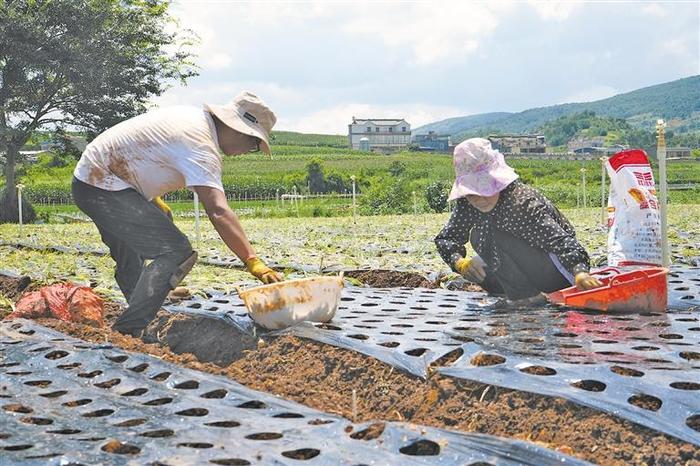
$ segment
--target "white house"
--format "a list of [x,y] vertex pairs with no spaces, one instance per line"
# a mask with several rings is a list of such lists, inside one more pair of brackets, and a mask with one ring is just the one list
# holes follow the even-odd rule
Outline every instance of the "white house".
[[360,119],[353,117],[352,122],[349,126],[349,130],[348,134],[350,147],[354,150],[369,150],[381,152],[391,152],[403,149],[409,146],[411,142],[411,129],[410,124],[403,119]]

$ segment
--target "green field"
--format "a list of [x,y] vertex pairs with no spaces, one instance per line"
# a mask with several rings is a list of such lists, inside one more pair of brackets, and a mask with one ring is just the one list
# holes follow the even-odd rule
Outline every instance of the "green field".
[[[333,192],[347,194],[351,191],[351,176],[356,176],[358,194],[368,191],[374,186],[373,193],[397,185],[403,193],[416,192],[416,207],[419,212],[429,211],[424,192],[429,184],[439,181],[449,184],[453,181],[452,159],[449,155],[407,151],[389,155],[382,155],[352,151],[347,148],[324,146],[278,144],[273,146],[273,158],[258,153],[225,158],[223,182],[234,208],[240,209],[243,215],[272,217],[285,216],[326,216],[347,215],[351,212],[348,199],[311,199],[299,209],[278,207],[274,201],[278,195],[295,192],[308,195],[307,165],[314,160],[319,162],[327,180],[333,180]],[[561,208],[583,207],[581,168],[586,168],[586,205],[601,205],[601,164],[597,161],[511,159],[509,163],[514,167],[524,181],[540,190]],[[70,182],[75,161],[63,167],[51,167],[49,155],[42,157],[39,162],[24,169],[21,180],[27,187],[26,192],[32,201],[41,205],[37,206],[38,212],[76,212],[73,208],[59,205],[70,203]],[[671,190],[669,196],[671,203],[700,203],[700,162],[669,163],[668,176],[670,185],[693,184],[696,188],[688,190]],[[168,196],[171,201],[185,201],[182,205],[175,205],[175,211],[191,211],[191,192],[182,190]],[[306,143],[339,142],[339,136],[318,136],[318,140],[311,138]],[[386,209],[381,212],[413,212],[413,201],[403,210]],[[286,142],[297,142],[297,133],[285,133]],[[256,203],[249,199],[273,199]]]

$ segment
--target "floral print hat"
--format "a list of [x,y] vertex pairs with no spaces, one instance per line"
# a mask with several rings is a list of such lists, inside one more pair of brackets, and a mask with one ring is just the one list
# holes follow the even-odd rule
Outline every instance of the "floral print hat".
[[491,196],[501,191],[519,177],[512,168],[507,165],[502,154],[498,151],[493,149],[489,140],[482,138],[473,138],[464,141],[455,147],[453,159],[454,163],[456,178],[449,196],[449,202],[468,195]]

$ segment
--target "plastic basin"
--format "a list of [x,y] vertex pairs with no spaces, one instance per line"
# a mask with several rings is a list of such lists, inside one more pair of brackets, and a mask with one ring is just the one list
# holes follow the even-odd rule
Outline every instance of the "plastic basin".
[[289,327],[304,321],[319,322],[328,322],[333,318],[338,308],[344,283],[342,277],[315,277],[306,279],[291,280],[237,291],[245,304],[250,316],[258,325],[271,330],[275,330]]
[[603,284],[602,287],[584,291],[579,290],[574,286],[549,294],[549,298],[551,302],[569,307],[605,311],[636,312],[664,312],[667,307],[668,296],[667,287],[667,269],[660,267],[648,267],[626,271],[615,268],[609,267],[592,273],[598,277]]

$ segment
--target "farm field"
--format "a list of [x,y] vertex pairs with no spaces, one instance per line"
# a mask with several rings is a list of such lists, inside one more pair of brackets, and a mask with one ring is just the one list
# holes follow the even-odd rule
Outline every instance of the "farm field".
[[[259,198],[275,199],[276,195],[295,192],[308,193],[307,165],[313,161],[319,162],[327,182],[339,193],[351,193],[351,176],[356,176],[358,192],[367,191],[373,183],[390,185],[398,182],[407,192],[417,192],[417,207],[421,213],[430,211],[424,196],[426,186],[439,181],[450,185],[454,175],[451,157],[447,154],[408,152],[385,155],[352,151],[346,148],[320,146],[278,145],[273,147],[274,158],[253,154],[224,158],[223,183],[229,197],[237,200]],[[509,161],[525,182],[537,188],[561,208],[575,208],[583,205],[581,169],[586,168],[586,205],[600,204],[601,165],[599,161],[513,159]],[[70,204],[70,184],[74,161],[63,167],[50,167],[50,159],[44,156],[38,164],[28,167],[23,179],[29,199],[44,205],[38,207],[39,212],[70,208],[55,204]],[[672,162],[668,166],[668,182],[672,185],[695,186],[691,189],[669,191],[669,202],[678,204],[700,202],[700,162]],[[264,203],[255,215],[272,216],[297,215],[296,210],[275,209],[264,211]],[[350,214],[348,209],[325,209],[320,205],[315,216],[341,216]],[[191,199],[190,191],[180,190],[168,196],[173,201]],[[301,216],[314,216],[314,209],[302,209]]]
[[[543,339],[523,327],[501,327],[504,314],[473,310],[468,303],[483,299],[479,293],[440,291],[438,276],[449,277],[450,272],[433,251],[432,238],[447,219],[447,214],[358,217],[355,224],[352,218],[322,218],[244,219],[244,225],[258,251],[269,260],[289,265],[288,278],[310,274],[297,270],[299,265],[347,270],[368,268],[395,271],[396,275],[349,274],[348,300],[386,295],[388,299],[415,299],[425,304],[465,300],[466,310],[433,315],[429,304],[424,319],[450,319],[472,321],[460,334],[456,348],[438,359],[439,352],[417,366],[410,361],[397,370],[386,353],[367,351],[362,340],[347,339],[349,346],[312,336],[259,334],[254,337],[237,327],[206,315],[220,315],[213,309],[200,314],[160,312],[142,341],[103,329],[42,318],[39,323],[88,341],[155,356],[167,362],[241,383],[250,389],[261,390],[356,423],[370,422],[378,437],[393,422],[407,422],[459,432],[476,432],[529,442],[552,451],[601,464],[676,464],[700,464],[700,448],[669,433],[674,431],[664,419],[657,429],[634,412],[617,416],[604,405],[598,410],[563,393],[563,399],[541,388],[511,386],[476,375],[459,375],[465,361],[480,367],[479,350],[518,357],[513,348]],[[91,285],[108,300],[107,323],[114,320],[122,301],[111,276],[113,263],[108,256],[40,251],[40,245],[102,249],[96,229],[90,223],[36,225],[0,226],[2,270],[32,277],[32,287],[65,279]],[[235,285],[253,285],[251,277],[240,269],[200,264],[196,265],[184,284],[190,288],[195,303],[229,302]],[[700,207],[687,205],[671,207],[670,237],[676,263],[697,265]],[[565,210],[596,263],[604,260],[605,230],[599,226],[600,209]],[[534,310],[519,317],[556,330],[564,325],[577,341],[586,341],[586,334],[547,311]],[[229,256],[206,219],[201,225],[201,241],[194,247],[204,254]],[[17,294],[12,281],[3,277],[1,307],[6,315]],[[353,323],[345,312],[363,312],[350,301],[325,332]],[[415,326],[417,312],[398,306],[400,326]],[[673,315],[690,326],[697,322],[698,311],[692,307]],[[523,364],[533,364],[553,356],[523,349]],[[181,217],[175,221],[194,241],[194,221]],[[657,316],[639,317],[639,328],[660,328]],[[645,362],[632,359],[617,366],[646,369]],[[393,292],[388,288],[365,288],[362,282],[380,286],[408,285]],[[683,383],[692,388],[698,374],[688,372]],[[33,244],[37,249],[12,247],[7,243]],[[616,321],[605,318],[604,333]],[[661,341],[656,334],[642,337],[652,342]],[[371,318],[367,324],[349,326],[372,329]],[[418,275],[408,277],[397,271],[412,271]],[[608,364],[594,357],[588,364]],[[697,430],[692,415],[686,425]],[[437,287],[434,291],[412,286]],[[683,355],[699,354],[688,349]]]
[[[435,272],[450,273],[436,252],[432,240],[447,220],[449,213],[393,216],[358,216],[355,223],[351,217],[339,218],[317,218],[243,219],[243,224],[256,250],[267,260],[283,264],[329,267],[414,270],[423,273]],[[112,263],[110,257],[80,256],[83,266],[70,255],[5,248],[2,268],[48,280],[63,276],[87,279],[84,270],[96,269],[99,273],[101,286],[109,288],[112,284],[111,273]],[[24,225],[21,233],[18,225],[0,224],[0,236],[5,242],[22,241],[41,246],[55,246],[93,248],[104,248],[95,227],[90,223]],[[687,263],[699,258],[698,241],[700,218],[700,205],[672,205],[670,209],[669,236],[675,257]],[[600,225],[600,209],[564,209],[564,214],[571,220],[583,245],[589,250],[593,263],[600,263],[604,258],[606,232]],[[188,236],[198,252],[224,256],[231,255],[205,216],[200,223],[201,243],[196,243],[194,219],[177,218],[176,223]],[[196,288],[216,287],[248,277],[246,273],[200,265],[196,266],[187,278],[187,284]],[[213,281],[211,273],[232,273],[230,280],[226,276]]]

